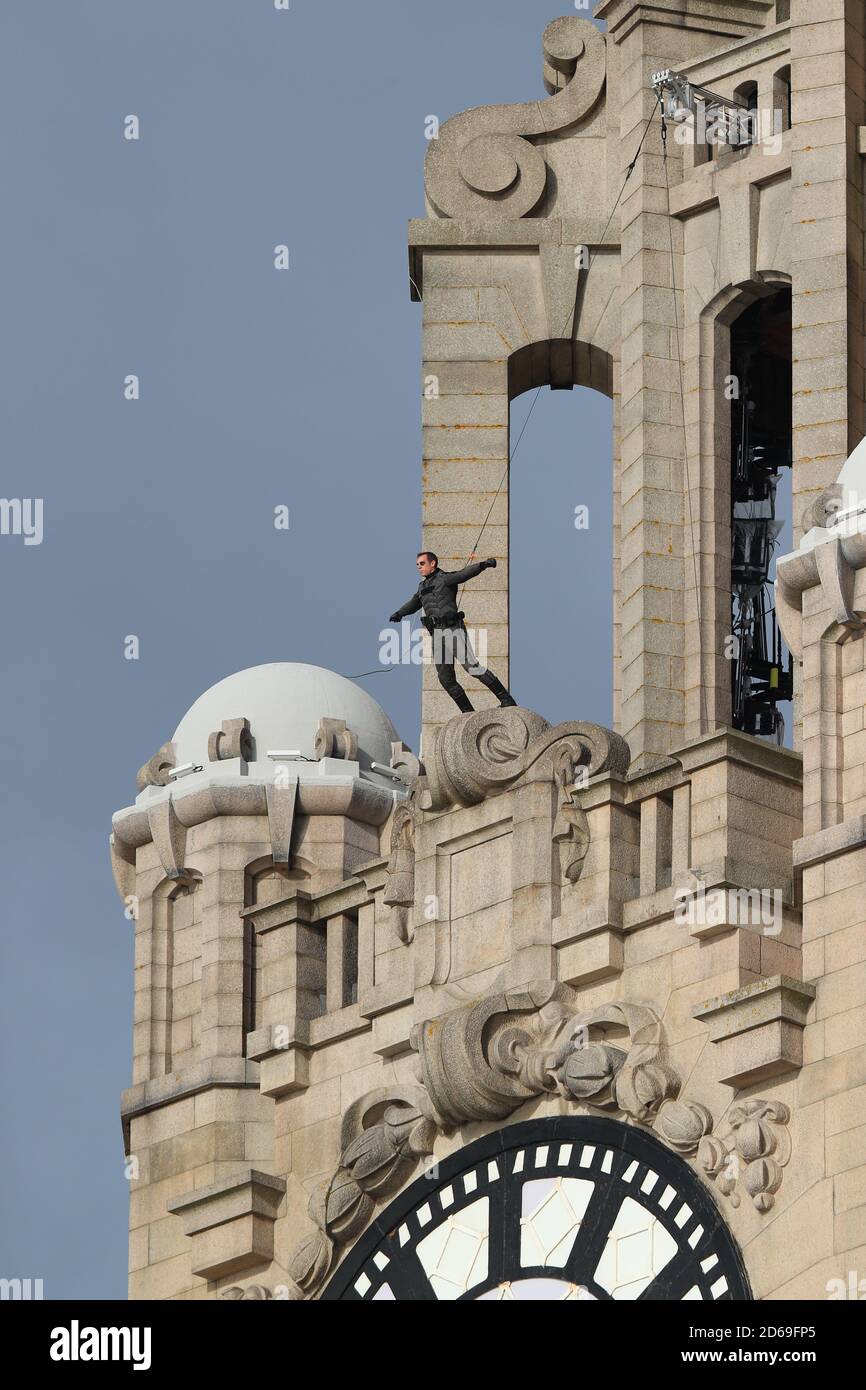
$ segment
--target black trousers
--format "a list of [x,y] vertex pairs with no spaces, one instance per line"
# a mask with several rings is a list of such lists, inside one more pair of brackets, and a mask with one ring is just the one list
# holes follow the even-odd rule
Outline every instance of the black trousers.
[[499,700],[511,703],[512,699],[507,689],[491,671],[479,664],[465,629],[463,625],[453,628],[435,628],[431,634],[433,649],[433,658],[439,682],[463,712],[467,712],[473,709],[468,697],[456,678],[455,660]]

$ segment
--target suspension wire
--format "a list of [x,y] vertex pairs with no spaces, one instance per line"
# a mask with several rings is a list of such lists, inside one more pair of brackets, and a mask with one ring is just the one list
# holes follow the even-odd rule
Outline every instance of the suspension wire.
[[706,692],[703,669],[703,631],[702,600],[698,568],[699,547],[695,542],[695,527],[691,495],[691,474],[685,412],[684,377],[680,336],[675,263],[670,202],[670,189],[667,138],[667,121],[662,107],[661,127],[670,253],[670,267],[676,341],[676,351],[679,380],[685,471],[685,490],[689,515],[698,631],[700,708],[701,736],[709,729]]

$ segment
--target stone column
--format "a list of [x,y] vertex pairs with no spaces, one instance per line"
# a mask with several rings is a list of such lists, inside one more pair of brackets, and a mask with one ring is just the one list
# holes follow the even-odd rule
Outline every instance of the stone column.
[[857,1252],[862,1250],[866,1228],[866,1013],[866,734],[863,723],[866,698],[866,640],[861,615],[866,605],[866,532],[854,532],[843,539],[827,530],[817,544],[796,551],[781,563],[776,595],[790,647],[803,661],[804,836],[794,844],[794,866],[803,887],[803,975],[817,985],[815,1005],[805,1032],[805,1064],[798,1080],[798,1104],[808,1108],[814,1132],[822,1134],[833,1256],[824,1263],[823,1279],[848,1280],[848,1271],[857,1269]]
[[[634,769],[648,768],[684,741],[686,725],[684,659],[684,608],[687,511],[685,489],[694,480],[685,478],[685,428],[690,419],[681,395],[683,250],[681,224],[668,218],[667,182],[676,187],[681,178],[682,149],[669,134],[667,172],[663,163],[660,121],[653,121],[621,204],[621,533],[622,709],[620,730],[632,748]],[[635,0],[607,0],[595,12],[608,23],[609,45],[617,49],[607,62],[618,74],[616,97],[620,112],[622,177],[635,154],[656,100],[651,84],[653,71],[681,65],[706,51],[745,36],[764,26],[770,2],[745,5],[735,0],[683,0],[675,5],[647,5]]]
[[[481,547],[479,558],[497,557],[497,569],[485,571],[461,592],[460,603],[477,650],[476,633],[484,632],[486,659],[506,686],[509,679],[508,644],[508,488],[509,423],[508,356],[514,347],[522,345],[523,337],[504,338],[497,323],[507,291],[461,287],[477,274],[472,256],[425,256],[424,321],[424,356],[422,386],[423,432],[423,545],[436,552],[442,569],[462,569],[478,543]],[[424,665],[422,719],[426,735],[453,716],[455,705],[439,684],[432,663]],[[487,691],[470,681],[472,703],[478,709],[495,702]]]
[[795,543],[799,536],[803,512],[811,496],[831,485],[848,455],[866,432],[864,413],[864,250],[863,171],[859,133],[866,118],[866,17],[862,0],[791,0],[792,103],[793,482]]

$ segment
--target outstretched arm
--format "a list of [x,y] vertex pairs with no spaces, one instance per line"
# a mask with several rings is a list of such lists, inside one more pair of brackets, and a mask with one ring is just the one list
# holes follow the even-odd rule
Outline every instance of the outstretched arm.
[[496,559],[487,559],[487,560],[470,564],[461,570],[448,573],[445,579],[449,586],[455,587],[462,584],[475,577],[486,569],[496,567]]
[[417,593],[403,605],[391,615],[389,621],[394,622],[400,621],[404,618],[418,611],[421,607],[421,600]]

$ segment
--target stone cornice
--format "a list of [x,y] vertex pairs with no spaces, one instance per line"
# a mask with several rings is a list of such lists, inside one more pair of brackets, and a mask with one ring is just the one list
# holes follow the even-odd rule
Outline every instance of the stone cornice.
[[172,1072],[135,1085],[121,1093],[121,1119],[124,1137],[125,1152],[129,1152],[131,1123],[133,1119],[182,1099],[216,1088],[234,1088],[259,1089],[260,1082],[258,1065],[244,1058],[228,1057],[216,1057],[207,1059],[179,1072]]
[[[123,843],[137,848],[153,839],[149,822],[149,812],[170,801],[178,822],[187,828],[224,815],[267,815],[266,789],[274,783],[250,778],[232,782],[214,778],[185,792],[179,787],[159,789],[143,804],[139,802],[114,813],[112,824],[115,835]],[[394,791],[351,774],[338,777],[298,779],[297,808],[300,813],[308,815],[346,816],[376,825],[384,823],[402,792],[394,783]]]
[[[645,0],[603,0],[594,13],[594,18],[604,20],[607,25],[607,33],[619,44],[640,24],[701,31],[721,38],[729,35],[732,42],[766,28],[766,17],[775,0],[682,0],[676,5],[666,4],[659,0],[649,3]],[[753,17],[747,18],[750,9]]]
[[777,559],[775,590],[780,626],[790,649],[800,660],[803,656],[802,619],[803,595],[807,590],[821,586],[831,613],[830,621],[852,632],[863,631],[864,621],[853,609],[855,571],[866,567],[866,523],[859,517],[854,520],[860,529],[843,523],[837,527],[814,527],[804,538],[799,549]]

